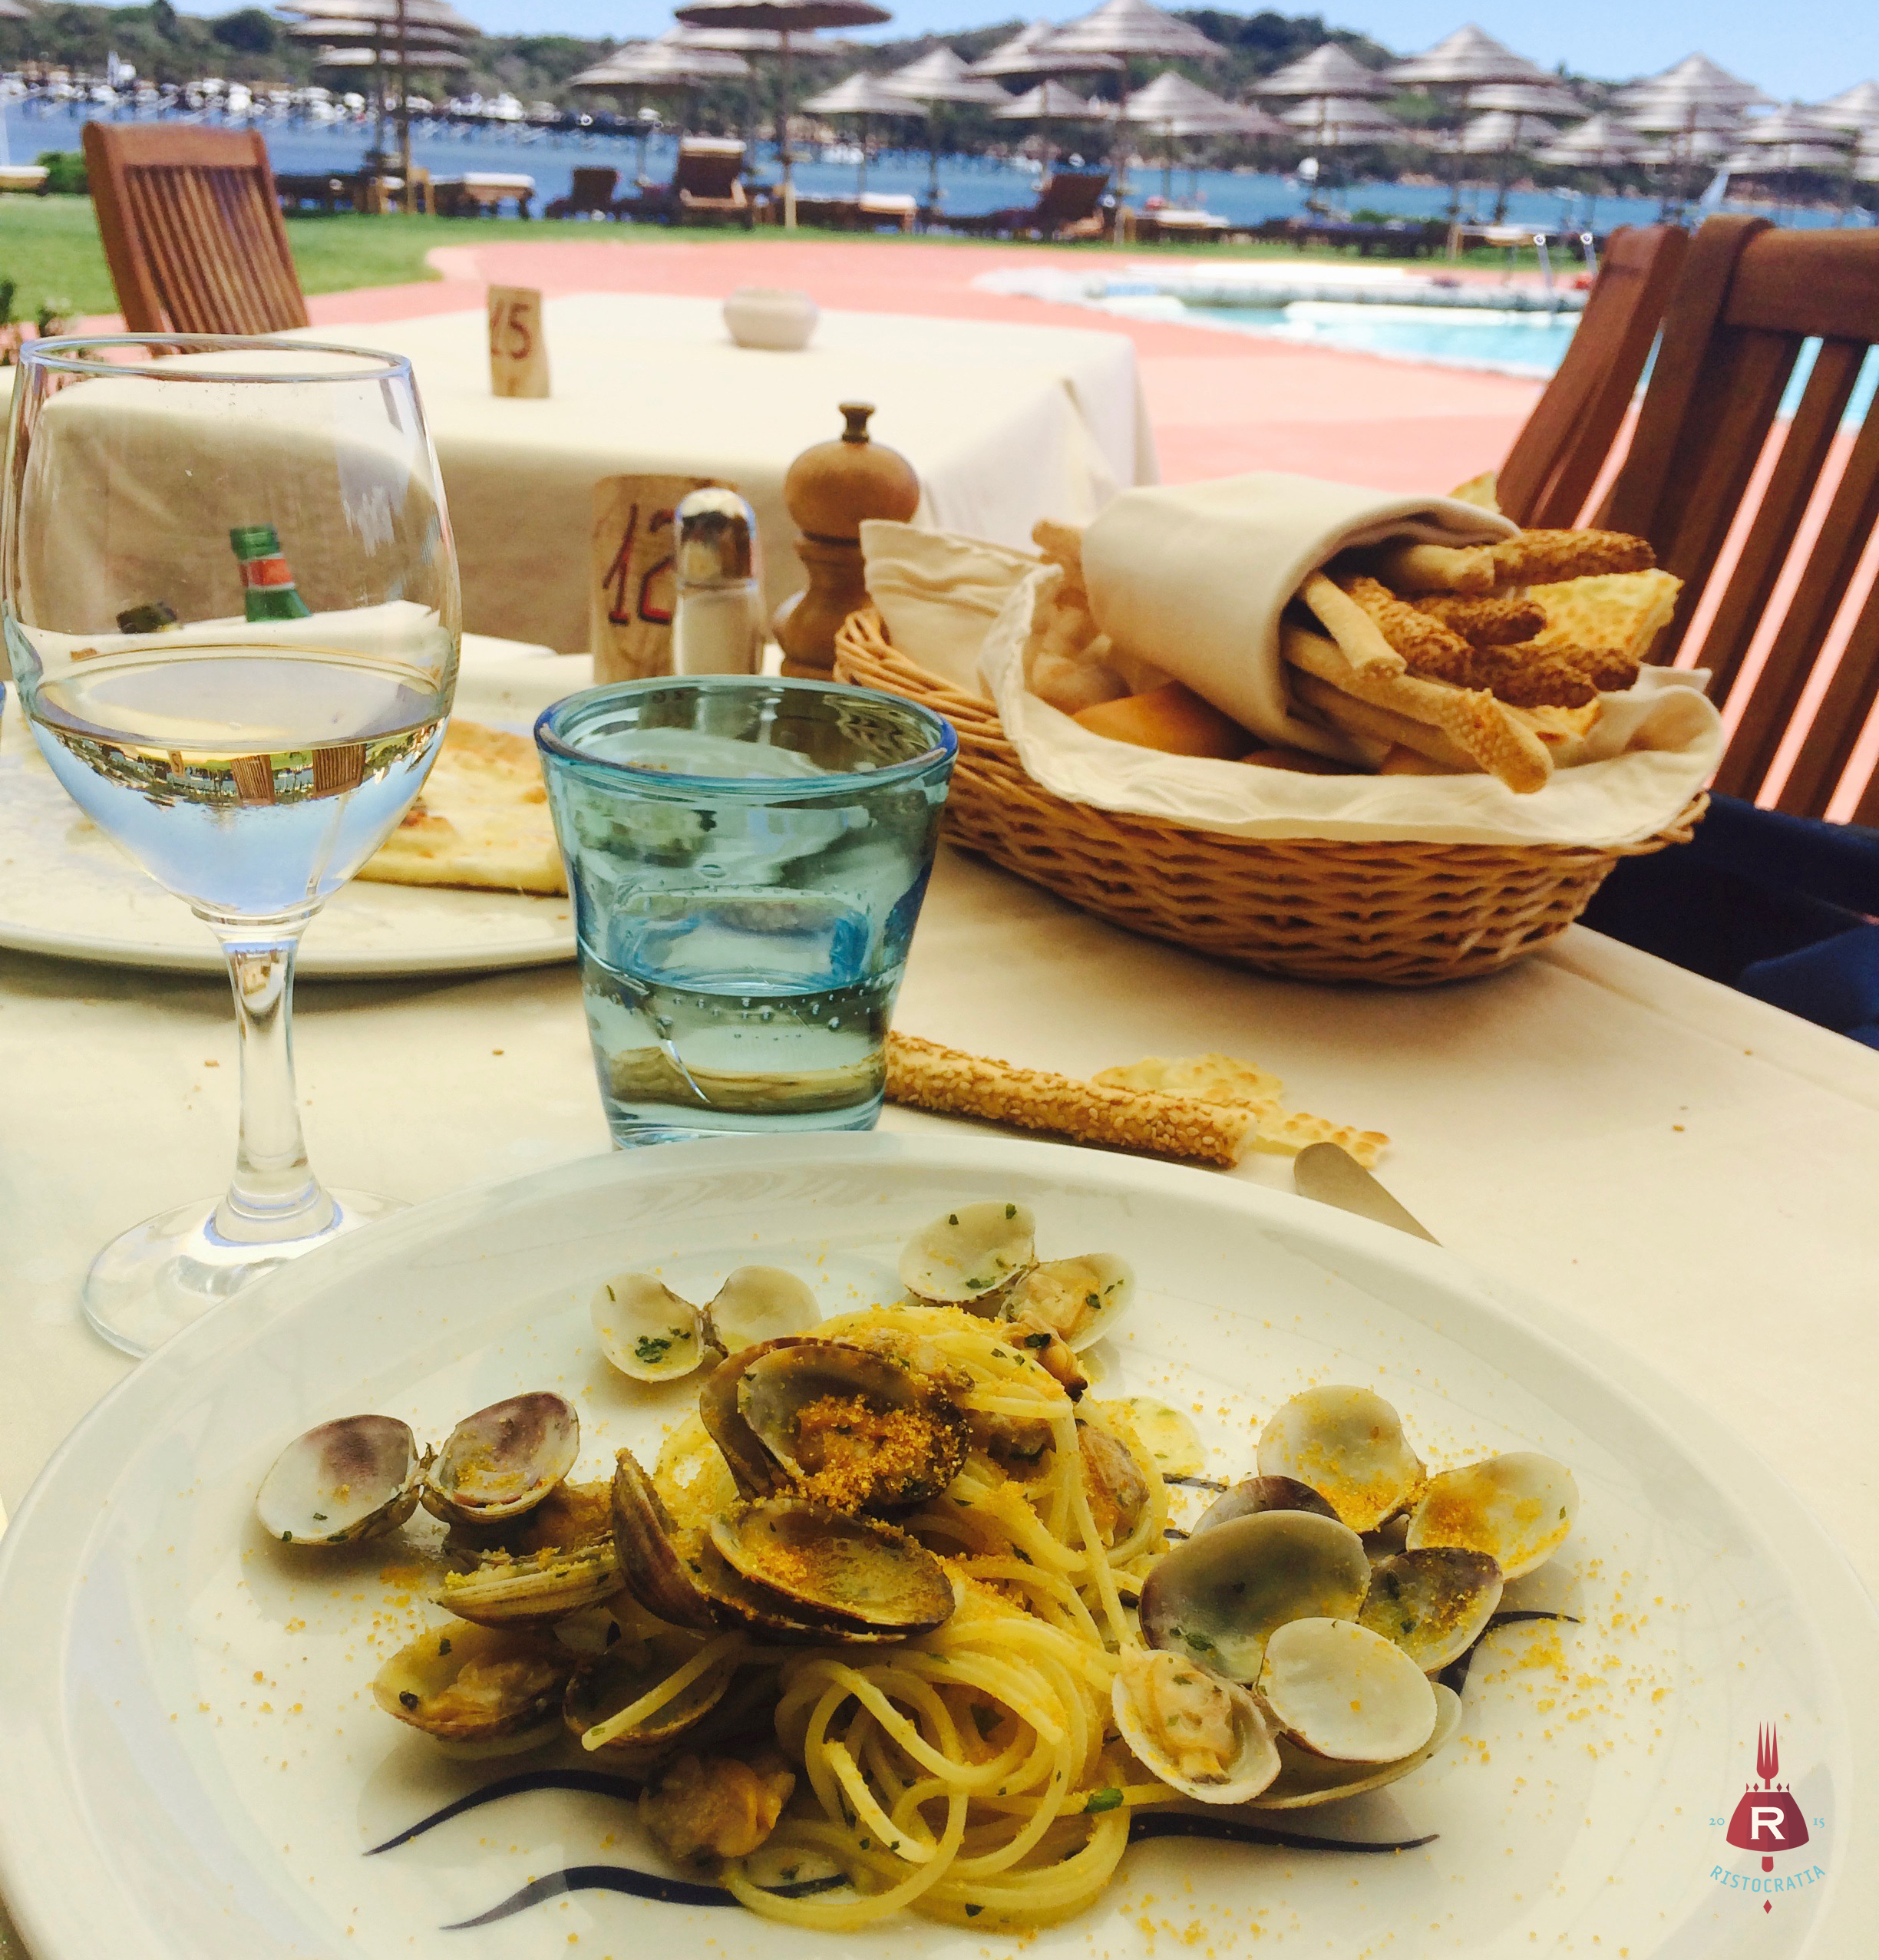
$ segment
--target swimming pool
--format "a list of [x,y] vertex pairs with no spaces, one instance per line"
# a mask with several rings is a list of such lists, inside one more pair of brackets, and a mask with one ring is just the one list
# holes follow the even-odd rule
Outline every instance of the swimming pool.
[[1554,374],[1571,341],[1578,315],[1297,300],[1280,307],[1183,305],[1183,315],[1193,323],[1224,327],[1333,349],[1544,378]]

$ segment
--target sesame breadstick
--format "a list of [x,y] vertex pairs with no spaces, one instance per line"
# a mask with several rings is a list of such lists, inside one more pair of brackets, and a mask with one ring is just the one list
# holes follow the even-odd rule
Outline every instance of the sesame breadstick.
[[1647,570],[1655,567],[1655,552],[1647,539],[1623,533],[1597,530],[1536,530],[1496,543],[1491,552],[1496,579],[1500,583],[1522,586],[1557,582],[1587,576]]
[[1372,676],[1402,675],[1406,666],[1402,654],[1394,646],[1367,610],[1320,572],[1309,575],[1299,589],[1299,596],[1337,643],[1357,672]]
[[1515,643],[1534,638],[1544,629],[1547,620],[1544,608],[1529,599],[1425,595],[1415,599],[1415,606],[1475,645],[1496,645]]
[[1435,727],[1356,699],[1309,674],[1296,671],[1290,677],[1290,688],[1299,700],[1313,708],[1328,726],[1386,751],[1390,746],[1410,748],[1449,770],[1461,773],[1481,774],[1474,760]]
[[1467,686],[1473,649],[1466,638],[1398,596],[1373,578],[1361,575],[1343,580],[1342,588],[1375,622],[1392,647],[1404,657],[1408,672]]
[[1226,1167],[1236,1166],[1253,1143],[1260,1124],[1255,1111],[1186,1097],[1105,1087],[1047,1071],[1031,1070],[956,1051],[914,1036],[890,1032],[886,1043],[886,1094],[890,1101],[940,1114],[973,1117],[1062,1136],[1075,1142]]
[[1531,794],[1544,787],[1551,776],[1552,761],[1537,737],[1485,691],[1465,689],[1405,674],[1393,676],[1365,675],[1346,658],[1340,646],[1315,634],[1289,625],[1282,628],[1281,652],[1286,662],[1361,701],[1435,728],[1471,758],[1479,769],[1492,774],[1516,794]]
[[1486,546],[1461,547],[1410,543],[1388,547],[1374,554],[1369,567],[1383,583],[1400,593],[1446,592],[1487,595],[1498,581],[1494,558]]

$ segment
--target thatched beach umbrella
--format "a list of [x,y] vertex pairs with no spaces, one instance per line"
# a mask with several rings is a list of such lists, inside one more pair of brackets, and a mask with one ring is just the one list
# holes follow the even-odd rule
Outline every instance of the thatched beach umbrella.
[[675,10],[675,18],[683,25],[708,29],[756,30],[777,33],[780,75],[778,143],[786,228],[794,226],[793,160],[789,140],[789,120],[792,107],[794,58],[801,37],[830,28],[877,25],[892,18],[890,12],[869,0],[693,0]]
[[[1548,165],[1603,174],[1610,183],[1610,173],[1640,160],[1645,147],[1640,137],[1607,114],[1593,115],[1535,152],[1537,160]],[[1595,229],[1597,192],[1589,196],[1585,223],[1588,229]]]
[[869,118],[877,116],[917,119],[923,111],[919,105],[889,91],[878,78],[865,71],[857,73],[801,104],[804,112],[826,118],[858,117],[860,157],[856,189],[857,197],[864,192],[868,159]]
[[943,45],[882,78],[886,89],[903,99],[922,104],[926,110],[930,162],[928,203],[936,204],[939,196],[938,172],[942,132],[941,113],[943,105],[961,103],[996,108],[1009,99],[994,81],[974,76],[962,58],[952,48]]
[[[1385,72],[1390,82],[1428,94],[1438,106],[1442,125],[1452,130],[1468,108],[1511,107],[1512,104],[1474,102],[1473,92],[1496,85],[1547,86],[1550,79],[1538,66],[1471,24],[1458,29],[1423,52],[1391,66]],[[1451,224],[1459,214],[1461,148],[1458,140],[1441,146],[1451,158],[1449,218]]]
[[1047,79],[992,112],[992,120],[1035,122],[1040,127],[1045,153],[1042,160],[1046,168],[1054,161],[1055,150],[1050,133],[1053,123],[1099,123],[1112,119],[1109,105],[1087,101],[1055,79]]

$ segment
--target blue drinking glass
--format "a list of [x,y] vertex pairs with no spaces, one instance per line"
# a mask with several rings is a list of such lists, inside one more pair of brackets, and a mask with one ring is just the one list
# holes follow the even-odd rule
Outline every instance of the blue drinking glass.
[[616,1142],[624,1145],[719,1134],[870,1128],[882,1102],[885,1038],[930,870],[957,738],[941,718],[892,695],[823,683],[718,675],[641,681],[591,690],[556,704],[535,724],[552,811],[575,905],[585,1001],[603,1100]]

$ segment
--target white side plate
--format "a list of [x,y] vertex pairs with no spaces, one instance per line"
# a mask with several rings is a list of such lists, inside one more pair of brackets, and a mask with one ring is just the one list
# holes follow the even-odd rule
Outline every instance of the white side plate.
[[[1167,1941],[1224,1954],[1578,1955],[1606,1960],[1856,1960],[1879,1922],[1879,1861],[1870,1857],[1879,1741],[1879,1625],[1854,1579],[1783,1484],[1678,1394],[1547,1309],[1511,1300],[1439,1249],[1283,1194],[1174,1168],[1035,1144],[879,1137],[718,1141],[599,1159],[423,1206],[309,1259],[191,1328],[126,1379],[63,1446],[0,1543],[0,1886],[37,1960],[286,1960],[290,1956],[827,1960],[840,1952],[976,1956],[978,1938],[907,1919],[844,1943],[722,1911],[578,1890],[474,1931],[441,1931],[566,1866],[658,1865],[622,1803],[598,1794],[535,1791],[467,1813],[380,1856],[365,1851],[447,1802],[533,1762],[450,1763],[373,1707],[365,1684],[426,1609],[394,1541],[299,1556],[262,1537],[249,1510],[257,1481],[283,1444],[314,1421],[370,1408],[404,1417],[426,1438],[500,1394],[553,1385],[580,1407],[584,1477],[601,1474],[619,1444],[649,1447],[687,1401],[682,1386],[649,1403],[597,1357],[584,1305],[596,1280],[626,1264],[653,1266],[693,1298],[753,1259],[801,1272],[831,1311],[888,1297],[900,1241],[949,1201],[1009,1196],[1035,1208],[1045,1256],[1112,1249],[1134,1262],[1145,1298],[1107,1346],[1101,1393],[1154,1393],[1191,1410],[1225,1476],[1250,1467],[1252,1425],[1308,1381],[1359,1381],[1396,1401],[1415,1440],[1438,1464],[1504,1447],[1544,1449],[1574,1468],[1583,1509],[1550,1583],[1583,1622],[1507,1627],[1476,1658],[1457,1743],[1411,1779],[1351,1804],[1271,1820],[1313,1835],[1435,1840],[1389,1857],[1163,1840],[1137,1847],[1095,1909],[1035,1943],[1050,1955],[1147,1956]],[[1758,1730],[1770,1723],[1811,1836],[1767,1881],[1722,1827],[1752,1779]]]

